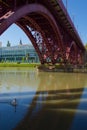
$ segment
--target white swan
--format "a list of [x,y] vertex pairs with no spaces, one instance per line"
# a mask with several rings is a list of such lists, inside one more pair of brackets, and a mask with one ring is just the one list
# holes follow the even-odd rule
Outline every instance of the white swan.
[[14,98],[11,102],[11,105],[16,106],[17,104],[16,98],[15,100]]

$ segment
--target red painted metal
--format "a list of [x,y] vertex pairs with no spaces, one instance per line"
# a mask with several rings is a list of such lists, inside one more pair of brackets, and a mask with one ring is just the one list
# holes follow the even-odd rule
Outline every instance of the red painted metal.
[[11,24],[15,23],[22,28],[31,41],[39,56],[40,60],[42,64],[51,62],[53,64],[58,63],[60,58],[61,58],[64,63],[69,62],[72,64],[76,64],[84,62],[83,61],[83,57],[85,50],[85,49],[81,40],[68,14],[61,0],[43,0],[45,1],[39,0],[40,1],[32,0],[18,0],[20,1],[14,0],[6,0],[4,1],[0,1],[0,36]]

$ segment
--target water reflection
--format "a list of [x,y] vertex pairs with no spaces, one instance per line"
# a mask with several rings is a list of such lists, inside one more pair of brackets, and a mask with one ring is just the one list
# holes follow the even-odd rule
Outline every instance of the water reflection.
[[[79,130],[77,129],[86,130],[87,128],[87,103],[86,105],[87,99],[87,87],[86,89],[87,82],[86,80],[87,76],[86,74],[82,74],[62,73],[50,73],[38,72],[35,70],[28,70],[30,69],[25,70],[21,69],[19,70],[15,69],[15,70],[8,71],[10,70],[0,71],[0,93],[1,91],[0,98],[0,123],[0,130],[4,130],[8,128],[8,130],[14,129],[15,130],[49,130],[47,129],[54,130],[59,130],[57,129],[64,130]],[[16,98],[17,104],[17,106],[14,106],[9,103],[10,101],[14,101],[12,100]],[[9,118],[8,119],[8,123],[6,123],[6,121],[5,117]],[[1,103],[3,102],[8,102],[8,103]]]

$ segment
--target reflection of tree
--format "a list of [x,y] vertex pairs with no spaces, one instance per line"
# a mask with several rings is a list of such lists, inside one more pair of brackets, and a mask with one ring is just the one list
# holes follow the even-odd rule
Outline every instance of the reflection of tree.
[[[63,77],[63,74],[56,74],[46,73],[44,76],[44,73],[40,73],[39,75],[40,83],[37,91],[33,99],[30,107],[27,114],[24,118],[15,129],[16,130],[25,130],[23,129],[30,130],[49,130],[47,129],[54,130],[59,130],[57,129],[64,130],[68,130],[71,124],[78,105],[80,101],[80,98],[82,94],[85,81],[81,84],[80,85],[79,81],[82,80],[82,75],[78,75],[78,77],[74,75],[67,75],[69,79],[69,80],[66,81],[66,77],[65,79],[66,73]],[[75,81],[77,81],[75,85],[74,83]],[[73,85],[72,83],[73,82]]]

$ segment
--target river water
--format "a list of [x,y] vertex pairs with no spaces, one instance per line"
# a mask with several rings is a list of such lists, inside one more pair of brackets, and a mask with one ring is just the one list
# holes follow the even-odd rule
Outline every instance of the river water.
[[0,130],[87,130],[87,74],[79,73],[65,73],[39,72],[39,71],[35,69],[23,68],[0,68]]

